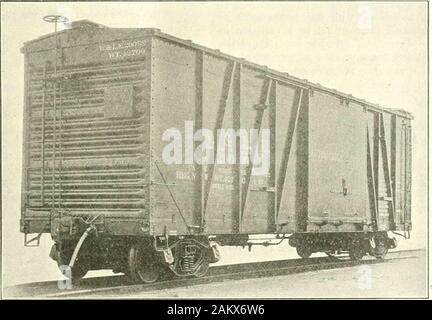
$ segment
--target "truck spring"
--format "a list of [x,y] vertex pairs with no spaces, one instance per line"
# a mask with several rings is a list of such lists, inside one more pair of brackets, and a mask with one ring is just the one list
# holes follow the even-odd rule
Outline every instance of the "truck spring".
[[182,260],[181,267],[181,268],[183,271],[188,272],[192,271],[195,264],[195,256],[193,255],[185,255]]

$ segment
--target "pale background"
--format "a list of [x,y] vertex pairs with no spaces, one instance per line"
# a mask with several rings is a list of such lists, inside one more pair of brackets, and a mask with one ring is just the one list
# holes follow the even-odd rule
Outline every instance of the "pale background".
[[[49,235],[43,235],[40,248],[24,248],[22,235],[19,231],[22,140],[23,88],[23,57],[19,50],[24,42],[53,31],[53,26],[42,21],[43,16],[51,14],[63,14],[71,20],[88,19],[111,27],[134,28],[146,27],[159,28],[164,32],[264,65],[353,95],[387,107],[401,108],[413,113],[415,119],[413,125],[413,197],[412,208],[413,231],[411,240],[398,239],[400,249],[411,248],[423,248],[427,246],[427,30],[427,3],[420,3],[360,3],[305,3],[285,2],[263,3],[132,3],[118,2],[112,3],[1,3],[2,111],[2,152],[3,282],[5,286],[26,282],[57,279],[60,275],[54,262],[48,256],[51,240]],[[280,246],[253,249],[252,253],[238,248],[221,248],[222,263],[292,258],[296,256],[294,250],[285,243]],[[90,275],[99,275],[103,272],[91,272]]]

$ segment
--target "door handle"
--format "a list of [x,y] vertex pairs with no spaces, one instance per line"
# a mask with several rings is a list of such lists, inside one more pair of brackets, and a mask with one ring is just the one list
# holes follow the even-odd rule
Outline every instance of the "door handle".
[[342,179],[342,190],[340,191],[330,191],[331,193],[342,194],[344,196],[346,196],[350,194],[348,191],[348,189],[346,185],[346,180],[344,179]]

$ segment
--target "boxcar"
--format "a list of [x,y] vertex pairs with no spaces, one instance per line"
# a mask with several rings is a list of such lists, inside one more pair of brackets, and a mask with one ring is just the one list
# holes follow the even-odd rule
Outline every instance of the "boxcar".
[[[69,28],[25,43],[22,49],[25,59],[24,133],[21,226],[27,246],[37,241],[43,233],[50,233],[54,242],[50,255],[68,276],[79,279],[89,270],[110,268],[117,272],[124,272],[135,282],[153,282],[165,271],[181,276],[205,274],[210,264],[220,259],[216,244],[233,245],[272,244],[273,239],[287,239],[304,259],[316,252],[325,252],[330,255],[348,251],[352,259],[360,259],[367,254],[380,258],[397,244],[388,231],[407,235],[411,229],[411,114],[402,110],[388,109],[302,79],[171,36],[156,29],[109,28],[86,20],[73,22]],[[203,142],[203,132],[214,137],[233,138],[213,143],[213,154],[229,144],[228,161],[198,161],[196,154]],[[249,139],[249,161],[241,161],[241,131],[256,133],[255,146]],[[253,159],[258,149],[268,150],[268,166],[260,171]],[[270,240],[251,241],[256,234],[266,234]],[[269,139],[264,149],[264,132]],[[37,234],[28,241],[28,234]]]

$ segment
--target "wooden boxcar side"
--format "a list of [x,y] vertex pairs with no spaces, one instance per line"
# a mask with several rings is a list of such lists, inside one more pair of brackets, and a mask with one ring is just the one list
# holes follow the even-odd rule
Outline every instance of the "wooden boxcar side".
[[[152,43],[152,104],[151,109],[152,179],[159,183],[152,185],[151,223],[159,234],[166,226],[170,232],[179,234],[187,232],[188,227],[202,228],[206,234],[257,233],[270,233],[276,231],[276,220],[289,226],[289,230],[296,231],[297,216],[305,212],[307,181],[303,178],[306,167],[305,118],[303,109],[307,100],[307,94],[301,89],[286,85],[265,77],[264,73],[256,68],[179,44],[162,38],[154,37]],[[163,150],[168,142],[161,141],[165,129],[173,128],[181,130],[185,149],[189,143],[185,126],[186,121],[193,125],[193,131],[204,128],[212,131],[215,138],[219,129],[269,129],[271,133],[271,165],[267,173],[261,176],[251,175],[251,165],[238,163],[230,164],[214,164],[198,165],[184,156],[183,160],[190,163],[165,164],[162,158]],[[283,186],[277,190],[277,178]],[[259,105],[269,105],[260,111]],[[189,147],[198,147],[196,142]]]
[[[402,112],[378,108],[364,101],[317,86],[296,82],[243,60],[230,57],[163,35],[152,38],[151,143],[152,153],[151,174],[153,180],[150,205],[152,227],[157,235],[167,230],[170,234],[186,234],[190,229],[201,230],[208,234],[323,232],[371,231],[376,230],[409,230],[410,221],[409,200],[409,144],[410,116]],[[251,166],[239,163],[198,165],[182,154],[183,162],[166,165],[161,157],[168,142],[161,139],[167,128],[180,130],[184,148],[196,148],[200,143],[189,141],[188,133],[204,128],[212,131],[216,138],[218,129],[269,129],[271,133],[270,156],[270,168],[264,176],[251,175]],[[191,127],[185,129],[185,123],[189,123]]]

